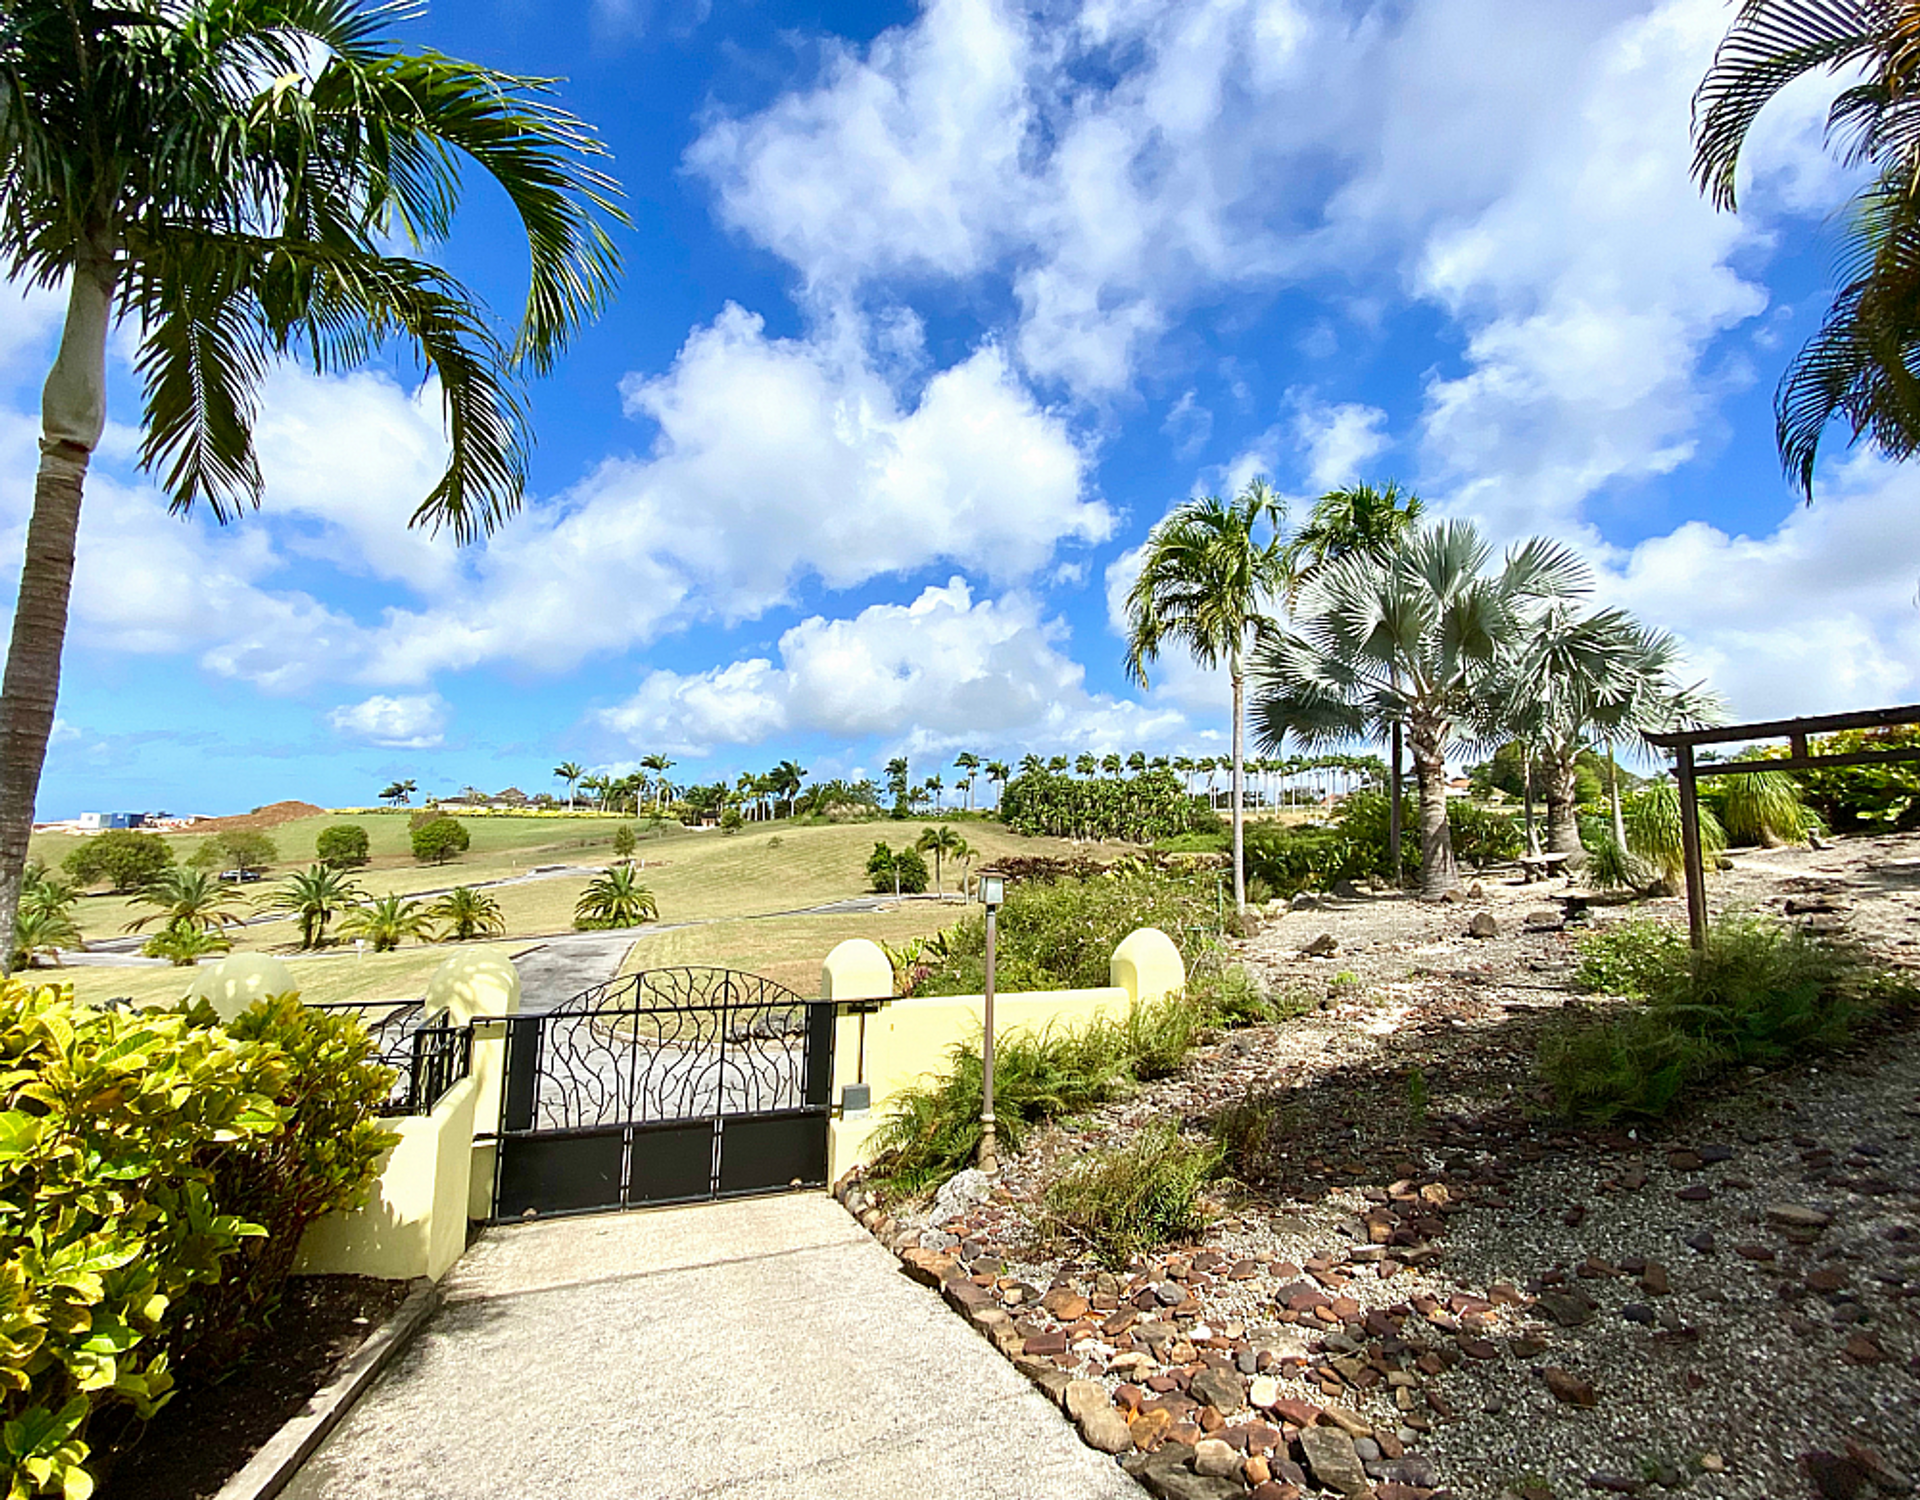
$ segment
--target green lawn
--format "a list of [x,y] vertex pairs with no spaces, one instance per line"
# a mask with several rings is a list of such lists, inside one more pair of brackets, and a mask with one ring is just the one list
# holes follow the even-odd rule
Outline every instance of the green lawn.
[[821,963],[834,946],[849,938],[868,938],[896,946],[953,924],[974,908],[915,901],[880,911],[838,915],[730,920],[640,938],[631,950],[621,972],[676,966],[715,966],[745,971],[770,978],[809,998],[819,994]]
[[[333,955],[289,959],[289,966],[303,998],[310,1003],[420,997],[433,971],[452,954],[477,949],[509,955],[514,945],[450,945],[413,947],[389,954]],[[95,1002],[124,996],[142,1004],[165,1003],[182,998],[195,977],[194,969],[173,967],[109,968],[93,966],[35,969],[26,977],[34,984],[72,984],[77,998]]]

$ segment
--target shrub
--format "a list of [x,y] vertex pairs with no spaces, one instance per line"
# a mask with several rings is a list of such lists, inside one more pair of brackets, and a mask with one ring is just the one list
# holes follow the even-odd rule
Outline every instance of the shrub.
[[91,1493],[89,1424],[100,1411],[122,1405],[147,1420],[171,1395],[174,1378],[162,1343],[183,1293],[217,1278],[242,1241],[264,1231],[219,1207],[212,1193],[224,1157],[280,1131],[284,1116],[272,1097],[286,1085],[287,1067],[271,1046],[192,1024],[180,1013],[98,1011],[74,1003],[70,989],[32,989],[11,978],[0,983],[0,1425],[0,1467],[11,1497],[53,1492],[81,1498]]
[[146,885],[174,863],[173,850],[159,834],[115,829],[90,836],[66,855],[61,866],[79,886],[93,886],[107,881],[115,892],[134,891]]
[[[1390,798],[1385,790],[1368,786],[1350,794],[1343,803],[1334,829],[1343,843],[1339,859],[1326,883],[1339,879],[1371,879],[1395,880],[1390,862]],[[1419,860],[1419,826],[1416,802],[1403,792],[1400,882],[1417,875]]]
[[470,847],[470,833],[460,821],[448,815],[438,814],[411,830],[410,840],[413,856],[418,862],[441,864]]
[[1704,952],[1694,955],[1683,934],[1651,922],[1619,923],[1584,940],[1577,977],[1584,984],[1639,1000],[1641,1005],[1609,1015],[1586,1014],[1571,1018],[1542,1043],[1539,1065],[1563,1112],[1575,1117],[1607,1119],[1622,1115],[1660,1116],[1672,1108],[1687,1087],[1744,1064],[1771,1066],[1844,1044],[1858,1021],[1891,1004],[1911,1005],[1915,990],[1874,970],[1855,949],[1797,928],[1753,918],[1723,920],[1710,929]]
[[430,909],[428,915],[434,920],[443,924],[444,936],[456,941],[465,941],[480,936],[497,936],[505,933],[506,923],[498,901],[487,891],[460,886],[444,894]]
[[[1623,812],[1630,852],[1649,863],[1668,892],[1677,891],[1684,882],[1683,833],[1678,788],[1672,780],[1662,779],[1648,783],[1626,802]],[[1704,804],[1698,807],[1698,822],[1703,858],[1709,860],[1726,846],[1726,835],[1712,811]]]
[[177,919],[171,921],[143,944],[141,950],[143,956],[167,959],[176,967],[192,967],[200,958],[230,951],[233,943],[220,932]]
[[1603,890],[1636,890],[1648,884],[1652,878],[1652,871],[1639,857],[1622,848],[1609,831],[1591,845],[1589,859],[1584,871],[1584,879],[1596,888]]
[[1491,865],[1516,859],[1522,851],[1523,841],[1519,825],[1512,816],[1497,812],[1464,798],[1453,798],[1447,802],[1447,817],[1453,849],[1457,859],[1482,872]]
[[1102,1263],[1117,1269],[1160,1245],[1197,1235],[1209,1222],[1199,1194],[1222,1162],[1222,1150],[1216,1143],[1187,1143],[1174,1123],[1160,1118],[1119,1147],[1089,1154],[1048,1187],[1045,1198],[1050,1224],[1057,1231],[1088,1248]]
[[202,841],[187,861],[189,867],[198,870],[236,870],[244,874],[260,873],[279,859],[277,847],[271,836],[258,830],[236,829],[211,835]]
[[576,903],[574,925],[579,930],[612,930],[636,926],[658,917],[658,901],[648,886],[641,882],[632,867],[620,866],[608,870],[589,882]]
[[1245,869],[1250,883],[1264,885],[1273,896],[1288,898],[1303,891],[1327,888],[1340,874],[1348,857],[1348,843],[1337,833],[1322,829],[1289,829],[1273,824],[1255,824],[1244,831]]
[[909,846],[894,851],[883,841],[878,841],[869,857],[866,868],[871,888],[878,893],[920,894],[925,892],[930,881],[930,875],[925,861],[918,851]]
[[346,823],[333,825],[321,831],[316,840],[316,853],[321,862],[335,869],[361,868],[370,862],[370,846],[368,831],[359,824]]
[[[1792,773],[1806,801],[1836,830],[1910,831],[1920,827],[1920,763],[1898,763],[1821,769]],[[1851,730],[1815,739],[1808,748],[1816,755],[1834,755],[1873,750],[1920,747],[1920,727]]]
[[[376,1046],[356,1017],[308,1009],[290,995],[260,1000],[224,1028],[234,1041],[276,1051],[284,1062],[271,1097],[285,1124],[276,1131],[247,1139],[215,1157],[211,1195],[217,1207],[265,1230],[222,1264],[218,1278],[195,1286],[182,1303],[179,1324],[168,1345],[183,1371],[210,1377],[227,1369],[246,1352],[275,1310],[307,1226],[326,1213],[350,1210],[362,1204],[383,1157],[400,1137],[383,1128],[378,1117],[394,1080],[393,1070],[375,1063]],[[212,1025],[212,1011],[203,1005],[192,1015],[196,1025]]]
[[636,836],[632,824],[622,823],[615,830],[612,837],[612,852],[616,858],[627,859],[634,854],[636,847]]
[[1755,772],[1713,778],[1709,783],[1718,817],[1730,841],[1743,844],[1773,845],[1803,841],[1808,833],[1811,819],[1791,776],[1783,772]]
[[375,952],[393,952],[408,938],[431,941],[433,936],[433,917],[426,903],[391,893],[349,909],[341,918],[337,931],[343,939],[369,942]]

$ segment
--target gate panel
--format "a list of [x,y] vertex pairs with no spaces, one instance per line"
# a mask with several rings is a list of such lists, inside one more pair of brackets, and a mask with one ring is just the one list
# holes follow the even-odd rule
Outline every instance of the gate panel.
[[551,1013],[513,1017],[508,1030],[494,1212],[497,1221],[532,1212],[563,1213],[686,1201],[825,1184],[836,1006],[808,1000],[763,977],[717,969],[650,970],[600,987]]

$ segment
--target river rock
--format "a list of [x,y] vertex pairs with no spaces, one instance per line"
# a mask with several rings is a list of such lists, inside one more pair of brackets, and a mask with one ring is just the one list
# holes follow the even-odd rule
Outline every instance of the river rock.
[[1301,1449],[1312,1475],[1321,1486],[1335,1490],[1356,1500],[1369,1494],[1370,1483],[1354,1447],[1353,1439],[1339,1428],[1315,1426],[1303,1430],[1300,1437]]

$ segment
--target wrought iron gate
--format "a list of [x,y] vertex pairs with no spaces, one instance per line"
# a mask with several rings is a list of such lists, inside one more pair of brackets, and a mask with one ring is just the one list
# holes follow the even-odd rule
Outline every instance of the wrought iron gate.
[[558,1010],[508,1019],[494,1198],[496,1219],[674,1203],[826,1185],[835,1005],[809,1000],[764,977],[716,968],[648,970],[595,988]]

